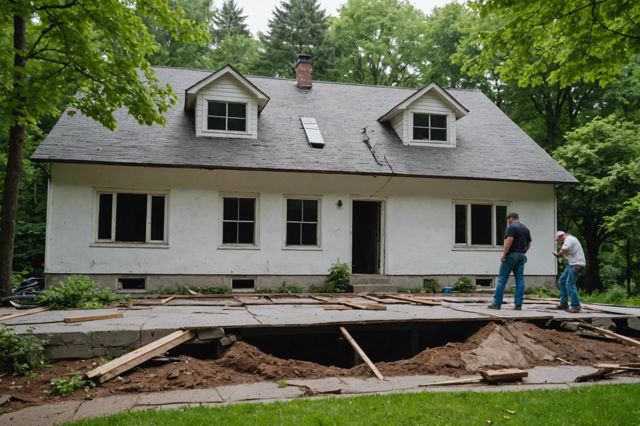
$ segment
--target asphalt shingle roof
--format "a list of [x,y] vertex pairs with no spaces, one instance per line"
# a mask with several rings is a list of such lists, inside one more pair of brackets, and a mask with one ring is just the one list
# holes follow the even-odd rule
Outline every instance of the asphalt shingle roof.
[[[516,125],[480,91],[448,89],[449,93],[470,111],[456,122],[457,144],[455,148],[405,146],[390,126],[376,120],[413,93],[415,89],[320,82],[314,82],[312,91],[304,92],[297,90],[294,80],[254,77],[247,78],[272,99],[259,117],[258,139],[195,137],[193,113],[184,112],[184,95],[186,89],[209,75],[207,71],[160,67],[156,69],[158,79],[172,85],[180,100],[166,113],[167,127],[139,125],[124,109],[117,112],[118,128],[113,132],[81,114],[70,116],[65,112],[31,158],[43,161],[206,168],[245,169],[411,176],[558,183],[572,183],[577,181]],[[299,116],[315,117],[326,144],[323,150],[309,147]],[[364,127],[381,165],[374,158],[361,136]]]

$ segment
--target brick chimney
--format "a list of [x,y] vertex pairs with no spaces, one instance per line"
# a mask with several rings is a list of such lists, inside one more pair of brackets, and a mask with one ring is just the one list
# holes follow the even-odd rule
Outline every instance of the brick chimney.
[[297,87],[300,89],[312,89],[312,69],[311,56],[303,53],[298,55],[296,66],[296,73]]

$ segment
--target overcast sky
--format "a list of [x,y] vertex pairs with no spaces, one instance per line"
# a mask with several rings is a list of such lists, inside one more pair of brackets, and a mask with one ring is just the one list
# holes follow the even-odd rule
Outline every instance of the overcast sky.
[[[268,22],[271,18],[276,5],[280,5],[281,0],[236,0],[236,4],[243,9],[244,14],[247,16],[247,23],[251,32],[256,35],[258,31],[266,32],[268,28]],[[412,4],[426,13],[430,13],[433,8],[437,6],[442,6],[456,0],[409,0]],[[337,9],[348,1],[346,0],[319,0],[321,7],[330,15],[337,16]],[[216,7],[220,8],[224,0],[213,0]]]

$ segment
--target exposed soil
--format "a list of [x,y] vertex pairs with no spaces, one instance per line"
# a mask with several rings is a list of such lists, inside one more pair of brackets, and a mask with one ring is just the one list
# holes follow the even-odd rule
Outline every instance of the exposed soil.
[[[179,361],[162,364],[148,363],[96,387],[78,390],[67,396],[48,395],[51,380],[89,371],[105,360],[99,359],[60,361],[45,369],[39,370],[34,378],[12,376],[8,372],[0,376],[0,395],[12,395],[12,399],[1,407],[4,412],[17,410],[27,406],[71,399],[87,399],[116,394],[214,387],[222,385],[286,379],[306,379],[342,376],[369,377],[373,375],[364,364],[348,369],[326,366],[306,361],[283,359],[263,353],[259,349],[244,342],[236,342],[217,360],[206,360],[184,355],[178,357]],[[436,374],[440,375],[459,376],[493,368],[529,368],[542,365],[560,365],[558,357],[581,366],[606,362],[617,363],[638,362],[640,350],[621,344],[598,341],[584,338],[572,333],[545,329],[523,322],[502,324],[490,323],[464,342],[427,349],[410,359],[375,364],[384,376]]]

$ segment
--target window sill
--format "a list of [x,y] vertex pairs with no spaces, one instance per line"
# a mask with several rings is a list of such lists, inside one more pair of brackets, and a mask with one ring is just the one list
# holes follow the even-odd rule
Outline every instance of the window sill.
[[202,133],[206,135],[214,135],[218,136],[229,135],[236,135],[238,136],[249,135],[249,131],[229,131],[225,130],[207,129],[202,129]]
[[255,245],[221,245],[216,249],[221,250],[259,250],[260,248],[259,246]]
[[455,246],[451,249],[454,251],[481,251],[498,252],[502,252],[504,247],[500,246]]
[[302,246],[304,245],[299,246],[295,246],[289,245],[291,246],[283,246],[281,250],[299,251],[321,251],[324,249],[320,246]]
[[411,140],[407,143],[411,146],[422,146],[435,147],[450,148],[454,148],[456,147],[455,143],[453,143],[446,141],[438,141],[440,142],[433,141]]
[[169,247],[168,243],[135,243],[113,242],[95,242],[91,244],[90,243],[90,247],[98,247],[121,248],[134,248],[157,249],[168,249]]

